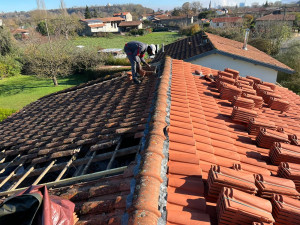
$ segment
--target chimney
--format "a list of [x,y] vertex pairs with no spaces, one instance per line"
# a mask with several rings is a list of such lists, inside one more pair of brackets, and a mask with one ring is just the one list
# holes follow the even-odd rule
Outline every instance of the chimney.
[[247,50],[247,44],[250,30],[251,29],[247,28],[245,34],[244,42],[243,47],[244,50]]

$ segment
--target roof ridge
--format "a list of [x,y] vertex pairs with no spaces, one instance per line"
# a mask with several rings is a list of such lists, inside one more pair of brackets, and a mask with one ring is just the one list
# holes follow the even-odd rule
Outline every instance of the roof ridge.
[[128,221],[129,224],[138,224],[157,225],[158,221],[161,216],[161,211],[159,211],[160,188],[163,181],[161,176],[162,170],[162,163],[164,159],[164,155],[163,151],[166,138],[164,133],[164,129],[167,125],[166,120],[167,115],[168,97],[167,93],[169,88],[169,83],[171,67],[171,58],[167,56],[160,82],[158,85],[156,95],[153,102],[154,106],[154,109],[151,116],[148,121],[149,125],[149,132],[147,135],[147,128],[145,131],[145,136],[147,136],[147,143],[141,149],[141,156],[140,165],[137,166],[138,171],[135,175],[136,183],[134,190],[132,204],[128,209],[129,216]]

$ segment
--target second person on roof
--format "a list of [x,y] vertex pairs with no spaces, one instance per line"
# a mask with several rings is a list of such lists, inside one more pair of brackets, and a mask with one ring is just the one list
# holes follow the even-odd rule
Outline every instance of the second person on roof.
[[145,61],[144,57],[146,52],[147,52],[149,56],[155,55],[156,48],[154,44],[149,45],[141,42],[136,41],[132,41],[125,44],[124,50],[131,64],[132,76],[134,82],[138,84],[141,82],[138,78],[138,73],[141,69],[141,62],[147,66],[150,69],[150,65]]

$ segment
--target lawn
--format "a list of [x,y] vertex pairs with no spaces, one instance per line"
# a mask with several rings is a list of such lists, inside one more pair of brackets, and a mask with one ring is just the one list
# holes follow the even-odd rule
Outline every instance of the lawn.
[[41,97],[51,93],[56,92],[69,87],[80,84],[89,80],[88,78],[82,75],[76,75],[65,78],[58,79],[59,86],[55,87],[53,84],[51,79],[44,78],[40,78],[35,76],[21,75],[20,75],[0,80],[0,109],[9,109],[18,110],[30,103],[37,100]]
[[160,44],[160,46],[163,42],[165,45],[173,42],[177,40],[183,36],[180,35],[176,32],[155,32],[142,36],[137,36],[139,37],[124,35],[124,36],[112,34],[110,38],[104,37],[79,37],[74,40],[73,41],[74,45],[78,46],[79,45],[94,47],[98,49],[103,48],[120,48],[122,49],[127,42],[135,40],[149,44]]

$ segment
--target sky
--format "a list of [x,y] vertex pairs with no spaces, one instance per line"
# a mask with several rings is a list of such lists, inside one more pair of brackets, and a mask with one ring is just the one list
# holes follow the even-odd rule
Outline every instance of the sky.
[[[102,0],[64,0],[67,8],[75,7],[76,6],[80,6],[105,5],[109,3],[112,4],[128,4],[126,3],[142,4],[143,6],[151,8],[155,10],[159,8],[165,10],[169,10],[182,5],[182,4],[188,0],[141,0],[137,1],[125,0],[108,0],[105,2]],[[28,11],[36,9],[36,0],[0,0],[0,12]],[[212,0],[212,7],[220,5],[229,5],[234,6],[237,4],[239,5],[240,2],[244,2],[248,5],[250,5],[254,2],[257,2],[261,4],[267,0]],[[59,8],[60,2],[59,0],[44,0],[46,5],[46,9],[52,9]],[[200,0],[204,8],[208,6],[210,0]],[[288,2],[293,0],[282,0]],[[267,1],[272,3],[272,0]]]

